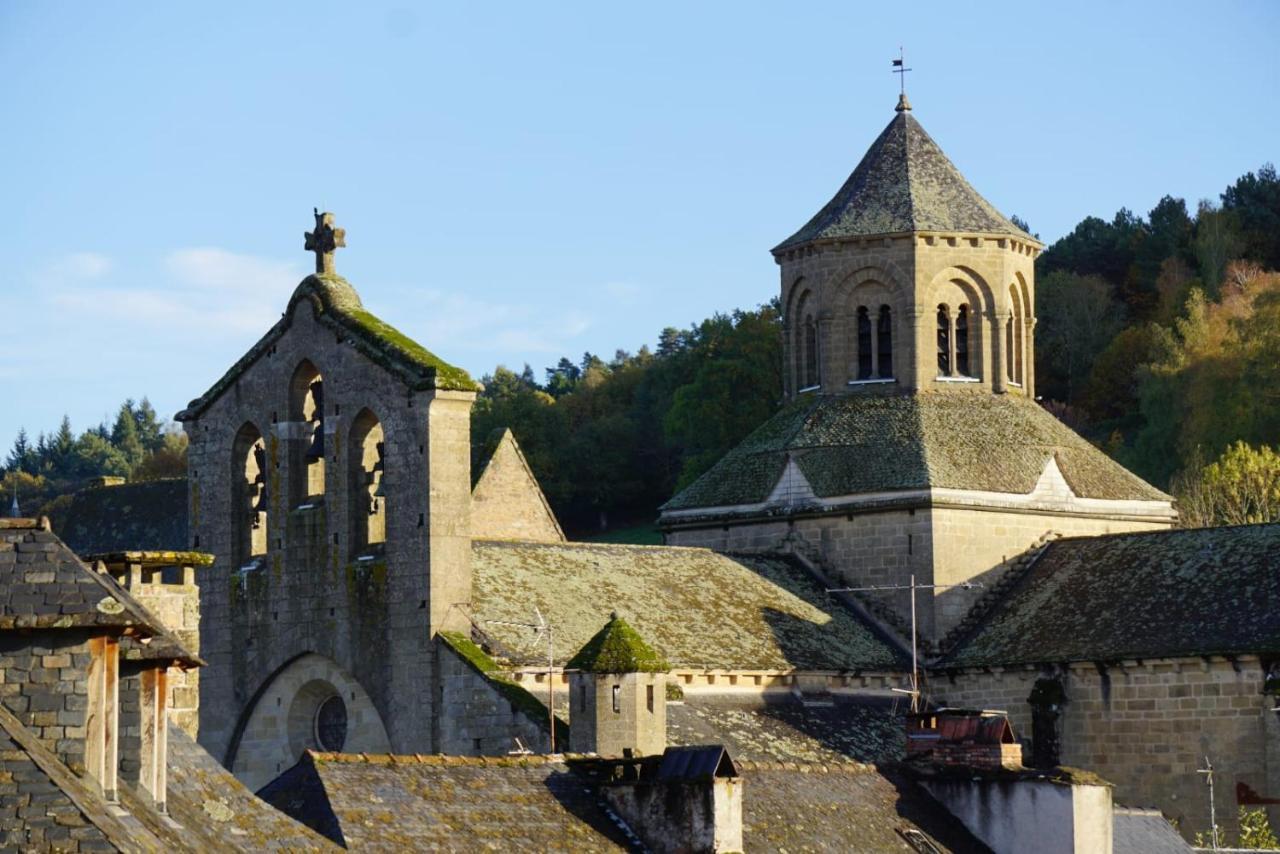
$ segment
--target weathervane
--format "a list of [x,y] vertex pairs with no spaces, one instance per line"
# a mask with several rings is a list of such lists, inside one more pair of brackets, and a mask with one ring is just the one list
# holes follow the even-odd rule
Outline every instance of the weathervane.
[[899,58],[892,60],[892,72],[900,75],[900,97],[896,112],[908,111],[911,109],[910,105],[905,94],[905,74],[913,69],[905,67],[905,54],[901,45]]

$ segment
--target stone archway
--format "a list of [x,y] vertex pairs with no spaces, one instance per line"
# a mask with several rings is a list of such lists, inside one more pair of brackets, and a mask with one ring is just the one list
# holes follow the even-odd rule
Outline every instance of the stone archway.
[[228,763],[234,775],[254,792],[293,765],[306,749],[354,753],[389,753],[390,746],[384,723],[368,695],[358,681],[331,659],[314,653],[305,653],[287,664],[270,679],[248,711],[240,739]]

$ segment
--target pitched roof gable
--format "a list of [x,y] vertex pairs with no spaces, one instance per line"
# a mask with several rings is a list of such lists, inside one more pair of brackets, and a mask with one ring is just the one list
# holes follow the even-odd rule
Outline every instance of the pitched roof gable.
[[487,538],[563,542],[565,538],[561,527],[512,431],[507,427],[492,432],[480,450],[479,460],[472,468],[472,535]]
[[1038,243],[1002,215],[972,187],[908,110],[899,111],[873,144],[837,193],[807,224],[772,250],[776,253],[807,243],[823,240],[914,232],[991,233],[1011,236]]
[[614,612],[609,620],[566,664],[566,668],[580,670],[585,672],[618,674],[644,672],[665,672],[670,670],[670,664],[647,644],[636,631]]
[[192,420],[197,417],[237,380],[239,376],[285,334],[291,324],[295,307],[305,301],[312,305],[318,322],[345,337],[357,351],[385,369],[413,390],[437,389],[441,390],[476,391],[479,387],[465,370],[449,364],[401,332],[366,310],[354,288],[344,278],[331,274],[314,274],[304,279],[295,290],[281,319],[204,394],[175,416],[178,421]]

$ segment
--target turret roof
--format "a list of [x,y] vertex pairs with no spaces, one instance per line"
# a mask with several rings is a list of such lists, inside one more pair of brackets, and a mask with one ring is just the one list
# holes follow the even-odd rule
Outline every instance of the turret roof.
[[660,655],[647,645],[637,632],[614,612],[607,624],[588,641],[568,663],[566,668],[599,673],[667,672],[671,667]]
[[972,187],[913,116],[908,106],[902,106],[834,197],[807,224],[772,250],[775,254],[813,241],[925,231],[936,232],[988,233],[1009,235],[1040,244],[1001,214]]

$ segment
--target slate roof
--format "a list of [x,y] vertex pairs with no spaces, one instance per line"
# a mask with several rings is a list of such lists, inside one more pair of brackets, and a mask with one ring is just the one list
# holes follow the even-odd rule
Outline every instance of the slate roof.
[[941,660],[940,667],[958,667],[1140,659],[1185,656],[1280,653],[1280,528],[1280,523],[1244,526],[1174,530],[1065,539],[1050,544],[977,629]]
[[357,351],[385,369],[410,388],[416,390],[428,389],[477,391],[479,387],[464,370],[448,363],[366,310],[354,288],[344,278],[331,274],[316,274],[306,277],[296,288],[281,319],[204,394],[175,416],[178,421],[193,420],[236,381],[240,375],[284,335],[291,323],[293,310],[300,302],[309,301],[315,309],[317,322],[344,337]]
[[77,850],[81,844],[88,850],[109,850],[155,852],[164,850],[162,843],[141,823],[129,816],[116,815],[97,787],[74,773],[9,711],[0,705],[0,800],[15,813],[7,817],[0,829],[0,846],[7,850]]
[[672,745],[724,744],[736,760],[827,764],[836,763],[878,763],[902,760],[905,755],[905,725],[901,704],[888,699],[866,696],[855,697],[836,695],[827,705],[806,705],[792,695],[762,697],[747,695],[689,693],[683,702],[667,704],[667,740]]
[[807,397],[792,403],[752,433],[707,472],[665,504],[664,511],[760,503],[767,499],[791,456],[819,498],[935,487],[1021,494],[1031,493],[1050,459],[1054,459],[1076,496],[1088,498],[1166,501],[1170,498],[1116,463],[1037,404],[1020,396],[982,393],[900,393]]
[[975,191],[908,110],[899,111],[869,149],[835,196],[803,227],[772,250],[775,254],[813,241],[922,231],[1010,235],[1038,245],[1036,241],[1008,220]]
[[1113,830],[1113,854],[1189,854],[1195,850],[1185,841],[1167,818],[1157,810],[1125,808],[1117,805],[1114,809]]
[[109,577],[91,570],[50,531],[34,520],[0,519],[0,629],[96,627],[119,633],[130,631],[146,636],[162,635],[162,628],[143,607]]
[[562,663],[585,644],[616,609],[648,643],[675,668],[864,670],[899,669],[905,665],[896,649],[832,597],[796,562],[781,556],[727,556],[706,549],[578,543],[523,543],[508,541],[474,541],[472,553],[473,582],[472,615],[477,626],[494,642],[493,652],[516,663],[545,664],[545,647],[526,629],[496,624],[489,620],[529,621],[536,606],[554,628],[557,660]]
[[306,752],[301,761],[258,793],[268,803],[308,824],[349,848],[380,851],[439,850],[583,851],[592,852],[627,850],[627,840],[591,792],[566,764],[538,756],[503,758],[420,756],[371,756]]
[[218,844],[205,849],[213,851],[229,848],[250,852],[268,850],[305,851],[332,849],[328,840],[258,798],[178,726],[170,722],[168,737],[169,751],[167,812],[188,834],[200,829],[204,837],[215,840]]
[[110,486],[90,487],[74,494],[69,507],[61,518],[54,518],[54,528],[64,542],[80,555],[142,550],[182,551],[189,548],[187,482],[186,478],[173,478]]
[[985,852],[990,851],[903,772],[848,764],[805,766],[792,763],[760,763],[744,761],[738,764],[745,782],[743,793],[743,828],[745,852],[771,851],[801,852],[818,851],[864,852],[914,852],[931,849],[907,843],[909,838],[928,840],[938,851],[963,852]]

